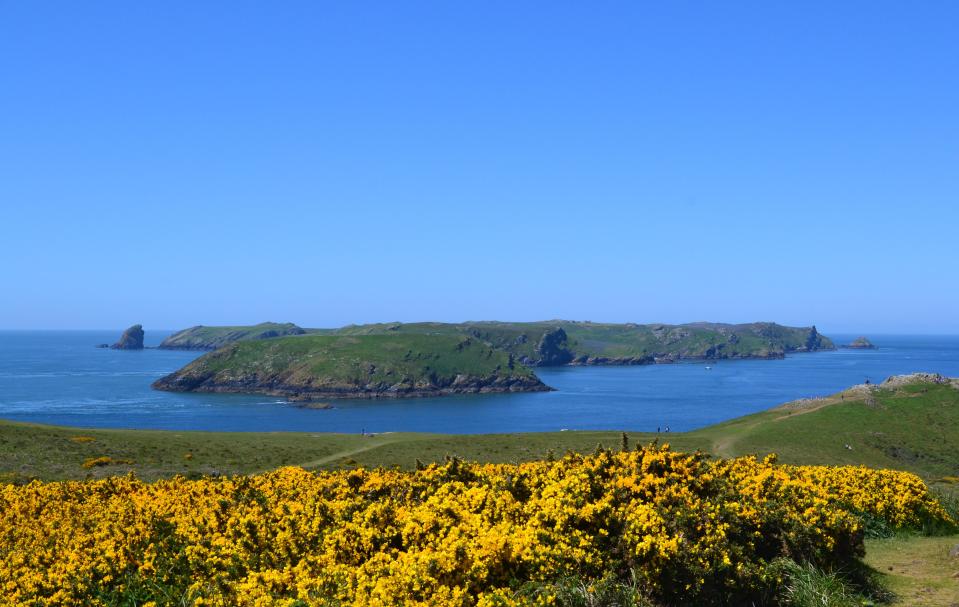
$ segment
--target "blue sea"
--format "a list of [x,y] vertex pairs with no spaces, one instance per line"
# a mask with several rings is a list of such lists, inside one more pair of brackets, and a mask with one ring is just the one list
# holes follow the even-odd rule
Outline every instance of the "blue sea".
[[[152,381],[185,365],[202,353],[151,349],[131,352],[94,348],[95,344],[115,341],[121,331],[0,331],[0,418],[69,426],[184,430],[354,432],[410,431],[452,433],[481,433],[601,429],[652,431],[668,425],[673,432],[695,429],[800,398],[826,395],[868,379],[876,383],[890,375],[924,371],[959,377],[959,336],[916,336],[870,335],[879,350],[846,350],[792,355],[782,360],[729,361],[628,367],[572,367],[535,370],[542,380],[557,391],[546,393],[457,396],[422,399],[332,401],[333,410],[304,409],[270,396],[186,394],[152,391]],[[148,331],[147,345],[157,345],[169,332]],[[853,339],[853,335],[831,335],[840,344]]]

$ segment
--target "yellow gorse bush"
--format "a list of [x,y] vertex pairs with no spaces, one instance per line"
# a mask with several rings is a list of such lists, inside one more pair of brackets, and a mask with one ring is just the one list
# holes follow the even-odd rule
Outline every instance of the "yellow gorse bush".
[[779,556],[837,564],[862,552],[862,529],[847,504],[898,525],[916,524],[923,517],[948,518],[913,474],[857,468],[790,467],[752,458],[720,460],[653,447],[630,452],[609,452],[515,465],[467,464],[456,460],[417,471],[357,470],[314,474],[294,467],[256,476],[191,480],[180,478],[148,484],[129,476],[82,482],[42,483],[0,487],[0,604],[93,605],[168,603],[201,605],[511,605],[529,601],[549,603],[550,596],[519,599],[514,590],[525,581],[546,581],[573,574],[589,578],[632,570],[645,593],[666,603],[683,597],[708,604],[760,596],[777,582],[771,562]]

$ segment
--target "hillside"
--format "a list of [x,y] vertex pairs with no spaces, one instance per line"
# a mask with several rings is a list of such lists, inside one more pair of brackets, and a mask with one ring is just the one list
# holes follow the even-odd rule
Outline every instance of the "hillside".
[[305,330],[292,323],[278,323],[267,322],[249,326],[196,326],[179,331],[168,337],[159,345],[159,349],[198,350],[212,350],[234,342],[250,340],[258,340],[278,337],[305,334]]
[[496,322],[471,322],[455,324],[435,323],[387,323],[350,326],[337,330],[338,334],[371,334],[394,333],[447,334],[465,333],[513,353],[519,361],[532,366],[615,364],[646,364],[691,359],[781,358],[787,353],[835,349],[829,338],[819,334],[815,327],[794,328],[766,322],[734,325],[711,323],[696,323],[680,325],[648,324],[615,324],[556,320],[524,323]]
[[455,393],[541,391],[549,389],[526,367],[515,363],[511,355],[470,337],[461,335],[390,335],[346,336],[312,335],[237,342],[205,355],[178,371],[155,382],[153,388],[176,391],[263,393],[297,399],[433,396]]
[[710,451],[720,456],[776,453],[782,462],[810,464],[863,464],[871,467],[907,470],[928,478],[959,477],[959,381],[928,374],[915,374],[908,376],[895,376],[878,385],[860,385],[825,398],[798,401],[689,433],[689,437],[708,442]]

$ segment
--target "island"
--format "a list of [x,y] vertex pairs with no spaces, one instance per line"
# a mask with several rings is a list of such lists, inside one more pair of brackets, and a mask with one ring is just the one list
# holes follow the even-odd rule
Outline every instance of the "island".
[[554,320],[537,322],[470,322],[457,324],[429,323],[361,325],[337,329],[338,334],[414,333],[438,334],[451,333],[467,334],[510,352],[522,363],[531,366],[590,365],[636,365],[677,362],[683,360],[781,359],[788,353],[836,349],[832,341],[818,332],[815,326],[798,328],[763,322],[745,324],[695,323],[677,325],[628,323],[620,324],[583,321]]
[[845,344],[840,347],[847,349],[874,349],[877,347],[866,338],[867,337],[860,336],[848,344]]
[[109,347],[118,350],[144,350],[144,332],[141,324],[136,324],[125,330],[118,341]]
[[195,327],[181,331],[164,340],[160,348],[212,350],[229,343],[276,338],[285,335],[428,335],[469,336],[512,354],[521,363],[528,366],[591,365],[628,365],[666,363],[684,360],[779,359],[790,353],[836,349],[833,342],[819,333],[815,327],[789,327],[770,322],[739,324],[708,323],[704,322],[675,325],[660,324],[600,323],[585,321],[552,320],[533,322],[509,322],[487,321],[456,323],[423,322],[417,323],[380,323],[348,326],[336,329],[304,329],[292,324],[279,325],[272,323],[243,327]]
[[248,326],[206,326],[200,325],[179,331],[164,339],[159,346],[160,349],[177,350],[213,350],[227,344],[240,341],[265,339],[295,335],[301,335],[307,333],[304,329],[292,323],[283,323],[265,322],[256,325]]
[[279,396],[294,401],[309,401],[334,398],[416,397],[471,393],[550,391],[529,368],[517,362],[512,354],[467,335],[432,335],[411,333],[398,335],[305,335],[268,339],[239,341],[204,355],[181,369],[155,382],[153,388],[170,391],[255,393]]

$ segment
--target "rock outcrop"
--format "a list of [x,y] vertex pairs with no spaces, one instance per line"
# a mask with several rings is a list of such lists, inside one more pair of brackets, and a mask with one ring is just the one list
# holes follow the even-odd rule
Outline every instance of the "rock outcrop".
[[851,349],[874,349],[877,347],[869,341],[866,337],[860,336],[848,344],[841,346],[842,348]]
[[566,333],[563,328],[557,328],[544,332],[536,348],[536,354],[539,356],[538,365],[543,366],[551,366],[564,365],[569,363],[573,360],[574,356],[568,347],[568,338]]
[[949,378],[937,373],[915,372],[917,373],[890,376],[881,383],[880,388],[896,388],[908,385],[920,383],[929,383],[941,385],[949,385],[959,388],[959,378]]
[[125,350],[140,350],[144,349],[144,332],[141,324],[136,324],[124,331],[118,342],[109,347],[112,349]]

